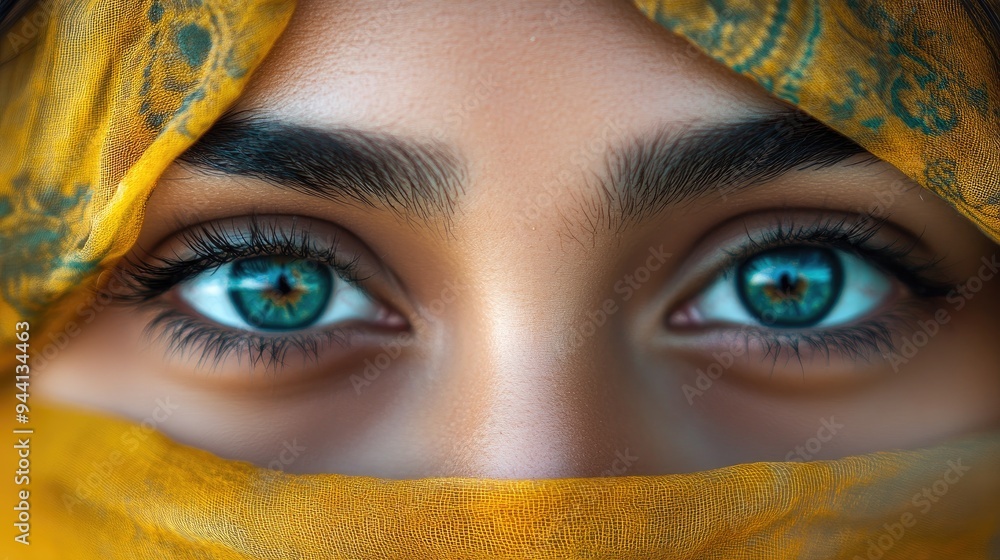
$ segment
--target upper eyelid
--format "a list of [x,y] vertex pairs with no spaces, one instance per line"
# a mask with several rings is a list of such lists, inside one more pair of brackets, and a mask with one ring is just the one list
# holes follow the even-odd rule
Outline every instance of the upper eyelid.
[[918,260],[911,257],[920,244],[919,239],[907,240],[900,238],[890,243],[870,243],[883,229],[887,222],[883,219],[874,220],[865,216],[851,223],[846,219],[831,221],[818,221],[801,225],[791,224],[790,228],[782,229],[786,224],[780,224],[775,228],[763,231],[764,239],[755,239],[748,230],[746,238],[750,241],[743,242],[735,251],[726,251],[727,258],[720,268],[725,271],[731,271],[742,262],[758,253],[774,248],[796,244],[823,246],[846,251],[873,264],[883,271],[896,277],[910,288],[919,291],[937,292],[951,286],[950,282],[935,278],[930,274],[941,259]]
[[[132,303],[157,313],[143,331],[146,336],[162,336],[168,343],[168,353],[184,354],[190,348],[196,349],[198,368],[210,363],[216,367],[234,352],[267,369],[283,369],[285,353],[294,352],[301,355],[307,363],[319,360],[320,350],[329,345],[351,347],[351,336],[359,330],[350,326],[332,326],[279,334],[244,331],[215,323],[176,297],[168,297],[178,284],[243,257],[275,255],[314,260],[330,266],[335,275],[381,305],[382,300],[363,284],[382,268],[367,265],[368,248],[348,232],[332,224],[326,229],[322,221],[303,218],[306,223],[321,227],[301,226],[297,216],[263,217],[251,215],[201,224],[170,236],[158,245],[159,254],[149,254],[141,261],[132,260],[129,267],[117,269],[131,279],[131,289],[115,299],[119,303]],[[179,246],[168,254],[163,248],[173,243]]]
[[855,250],[863,246],[865,242],[877,235],[885,224],[885,220],[873,221],[861,218],[848,227],[847,217],[835,220],[816,220],[810,223],[800,224],[793,222],[776,224],[767,229],[761,229],[758,233],[764,238],[756,240],[748,230],[746,236],[747,241],[741,244],[736,251],[727,251],[727,254],[735,260],[743,260],[759,252],[793,243],[812,243],[818,245],[829,245],[834,242],[846,249]]
[[331,267],[339,278],[368,294],[364,284],[372,275],[362,276],[360,270],[361,254],[345,255],[338,237],[333,235],[327,238],[329,247],[322,248],[317,242],[315,233],[308,231],[283,231],[273,223],[267,223],[252,215],[243,229],[223,230],[216,223],[204,224],[181,234],[178,238],[183,247],[192,252],[192,256],[182,256],[175,250],[173,256],[149,255],[141,261],[128,256],[125,266],[118,269],[119,277],[130,290],[116,298],[123,302],[147,301],[167,292],[178,284],[201,273],[213,270],[237,259],[254,256],[277,255],[318,261]]
[[[201,247],[204,251],[198,254],[196,258],[186,259],[178,258],[172,261],[178,264],[193,264],[199,261],[207,261],[211,265],[199,271],[215,269],[236,259],[253,256],[280,255],[319,260],[334,267],[339,272],[354,277],[353,272],[357,269],[356,265],[360,257],[356,255],[347,260],[332,258],[339,252],[339,244],[335,238],[326,249],[321,248],[313,242],[314,238],[311,233],[304,233],[300,244],[293,246],[282,240],[277,243],[272,239],[267,241],[267,245],[253,244],[242,245],[226,242],[218,244],[213,247]],[[212,255],[211,250],[225,249],[229,253],[221,257],[216,253]],[[268,249],[282,249],[286,252],[267,252]],[[185,239],[185,244],[190,247],[189,239]],[[206,241],[203,236],[199,241]]]

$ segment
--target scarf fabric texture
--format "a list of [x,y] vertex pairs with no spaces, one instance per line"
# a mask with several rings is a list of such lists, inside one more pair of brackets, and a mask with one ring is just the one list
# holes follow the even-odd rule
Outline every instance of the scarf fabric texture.
[[[30,484],[9,476],[2,500],[7,530],[0,553],[11,558],[146,558],[209,559],[348,558],[645,558],[654,559],[1000,558],[1000,435],[982,435],[923,450],[878,453],[833,461],[756,463],[684,475],[516,481],[444,478],[399,481],[340,475],[291,475],[225,459],[171,441],[146,425],[32,401],[30,424],[17,424],[9,413],[8,430],[31,429],[32,434],[12,434],[3,465],[18,465],[20,440],[30,438]],[[12,349],[16,322],[30,321],[34,341],[53,329],[134,243],[143,219],[143,205],[161,173],[238,98],[250,75],[283,31],[293,8],[291,0],[43,0],[9,29],[0,46],[0,343]],[[996,63],[976,13],[954,1],[774,0],[638,0],[639,9],[716,60],[853,139],[946,201],[1000,242],[1000,188],[998,184],[1000,92]],[[22,489],[30,489],[30,545],[16,542]],[[4,362],[4,371],[14,372],[18,362]]]

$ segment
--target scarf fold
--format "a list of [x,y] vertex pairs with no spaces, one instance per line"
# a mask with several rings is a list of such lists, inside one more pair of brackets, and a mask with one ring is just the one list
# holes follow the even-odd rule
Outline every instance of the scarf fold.
[[[16,558],[233,558],[670,558],[674,559],[845,558],[1000,558],[1000,433],[917,451],[883,453],[813,463],[758,463],[684,475],[527,481],[436,479],[396,481],[334,475],[290,475],[220,458],[173,442],[144,425],[32,402],[31,424],[32,434],[13,434],[4,465],[16,465],[22,439],[30,439],[31,546],[14,543],[12,530],[0,544],[0,554]],[[132,245],[141,225],[144,203],[162,171],[231,105],[289,20],[291,0],[43,0],[0,40],[0,345],[11,349],[14,322],[32,321],[34,351],[45,355],[44,332],[58,327],[68,311]],[[1000,240],[997,127],[999,92],[995,65],[974,21],[957,1],[639,0],[641,10],[721,62],[855,140],[949,202],[992,237]],[[20,505],[17,479],[8,476],[4,503]]]

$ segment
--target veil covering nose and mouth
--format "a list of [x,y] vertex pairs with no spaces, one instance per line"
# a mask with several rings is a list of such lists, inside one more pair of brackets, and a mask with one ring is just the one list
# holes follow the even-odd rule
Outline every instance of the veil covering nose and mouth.
[[[214,558],[617,558],[621,559],[1000,558],[1000,434],[978,436],[923,450],[877,453],[833,461],[756,463],[682,475],[544,480],[427,479],[391,480],[339,475],[292,475],[231,461],[173,442],[145,426],[61,407],[32,405],[30,546],[17,543],[9,524],[0,552],[18,558]],[[290,0],[43,0],[13,23],[0,45],[0,343],[12,349],[14,323],[31,320],[35,340],[60,328],[76,302],[99,289],[105,272],[131,248],[142,224],[144,203],[162,172],[230,107],[288,22],[294,5]],[[952,205],[993,239],[1000,242],[1000,86],[990,20],[975,2],[936,0],[638,0],[637,8],[719,62],[849,137]],[[16,503],[18,487],[8,486],[6,503]],[[5,463],[17,465],[16,448]]]

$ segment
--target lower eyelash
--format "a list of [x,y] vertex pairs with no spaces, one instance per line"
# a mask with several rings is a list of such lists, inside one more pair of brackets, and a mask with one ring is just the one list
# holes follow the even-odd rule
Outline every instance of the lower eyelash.
[[854,325],[802,331],[769,329],[750,326],[726,333],[726,345],[742,344],[748,356],[751,343],[759,344],[762,350],[761,360],[772,359],[772,371],[783,358],[786,362],[794,358],[804,370],[803,360],[807,361],[817,356],[824,357],[829,360],[834,353],[839,353],[848,360],[872,362],[875,357],[886,358],[897,352],[897,342],[900,332],[914,329],[918,320],[930,317],[925,299],[896,304],[896,308],[885,311],[877,317]]
[[266,371],[277,371],[284,367],[290,351],[301,356],[304,363],[317,363],[322,350],[332,345],[350,346],[350,337],[358,331],[349,327],[344,327],[310,332],[267,335],[217,327],[173,308],[162,308],[144,329],[143,336],[151,340],[162,340],[166,342],[168,356],[190,352],[197,352],[197,367],[214,369],[228,358],[235,356],[239,364],[245,363],[252,368],[262,367]]

